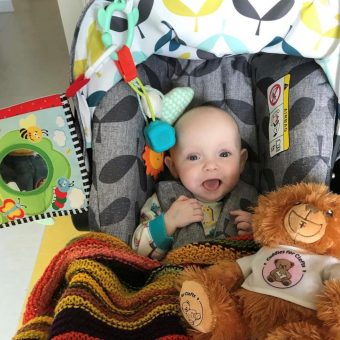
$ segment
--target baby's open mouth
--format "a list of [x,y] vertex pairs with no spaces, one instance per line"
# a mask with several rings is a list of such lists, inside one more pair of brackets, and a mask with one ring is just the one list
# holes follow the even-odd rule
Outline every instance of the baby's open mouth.
[[203,182],[202,185],[204,188],[205,189],[209,191],[214,191],[218,189],[220,185],[221,181],[218,179],[210,179]]

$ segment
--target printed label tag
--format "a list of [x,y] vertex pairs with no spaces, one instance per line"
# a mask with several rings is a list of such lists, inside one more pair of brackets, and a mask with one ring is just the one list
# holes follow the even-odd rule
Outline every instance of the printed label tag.
[[277,81],[268,87],[267,93],[269,112],[269,139],[270,157],[272,157],[279,153],[288,149],[289,147],[289,125],[288,98],[289,92],[290,74],[287,74],[282,78]]

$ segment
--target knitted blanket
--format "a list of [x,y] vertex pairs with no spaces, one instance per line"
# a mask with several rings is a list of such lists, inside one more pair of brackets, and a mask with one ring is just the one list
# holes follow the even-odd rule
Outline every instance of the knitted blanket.
[[185,266],[190,264],[207,265],[224,258],[234,259],[257,251],[257,246],[252,240],[242,239],[227,240],[198,244],[191,244],[170,252],[164,261],[160,262],[137,255],[123,242],[112,236],[101,233],[88,233],[74,240],[56,255],[52,260],[30,294],[24,313],[22,326],[13,339],[47,339],[60,340],[85,339],[89,340],[108,339],[160,339],[164,340],[187,339],[186,326],[181,317],[178,300],[178,292],[175,286],[176,280]]

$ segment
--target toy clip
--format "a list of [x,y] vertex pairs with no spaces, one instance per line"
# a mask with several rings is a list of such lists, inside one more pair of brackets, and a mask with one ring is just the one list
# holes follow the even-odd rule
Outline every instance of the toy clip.
[[85,73],[80,75],[70,84],[65,93],[66,97],[68,98],[72,97],[82,88],[88,83],[93,75],[100,67],[103,63],[111,54],[114,49],[115,48],[111,47],[108,49],[98,58],[94,64],[89,67]]
[[[127,34],[127,39],[123,45],[127,46],[130,50],[134,35],[134,29],[138,21],[139,16],[139,12],[137,8],[133,8],[133,1],[119,0],[114,0],[106,9],[102,8],[98,9],[97,20],[98,24],[102,31],[102,42],[106,48],[110,48],[113,44],[112,37],[110,31],[111,18],[114,12],[120,12],[126,15],[128,25]],[[118,54],[114,50],[111,54],[111,58],[116,61],[118,60]]]
[[133,8],[133,1],[119,0],[114,0],[106,9],[102,8],[99,9],[97,17],[98,24],[102,30],[102,42],[107,49],[113,46],[113,42],[110,30],[111,19],[114,12],[121,12],[126,16],[128,25],[127,38],[125,42],[121,47],[116,50],[118,52],[112,51],[111,56],[123,78],[125,82],[129,83],[131,81],[137,78],[137,70],[131,54],[130,47],[131,47],[134,35],[134,29],[139,17],[139,12],[137,8]]
[[[169,108],[173,106],[169,101],[170,95],[162,97],[162,105],[166,112],[156,120],[154,109],[154,105],[149,97],[153,90],[150,86],[146,88],[138,77],[137,70],[130,50],[134,35],[134,30],[139,18],[139,13],[137,8],[133,7],[133,0],[115,0],[105,8],[99,9],[97,17],[98,24],[102,31],[102,42],[107,49],[112,48],[113,44],[112,36],[110,30],[111,19],[114,12],[121,12],[126,16],[128,25],[127,34],[127,38],[125,42],[122,46],[117,48],[117,52],[112,51],[110,55],[116,65],[124,80],[132,89],[137,94],[141,110],[145,118],[146,126],[144,129],[144,134],[146,142],[151,149],[158,153],[164,152],[174,146],[176,141],[175,130],[172,125],[192,99],[194,93],[190,88],[189,98],[186,93],[185,105],[182,109],[178,109],[178,105],[175,105],[175,112],[169,112]],[[172,96],[178,98],[177,93],[173,93]],[[149,113],[147,118],[144,112]],[[149,123],[148,119],[149,117],[152,121]]]

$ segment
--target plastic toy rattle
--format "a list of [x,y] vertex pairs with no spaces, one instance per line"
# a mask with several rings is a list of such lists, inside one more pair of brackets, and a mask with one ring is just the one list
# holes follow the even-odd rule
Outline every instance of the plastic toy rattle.
[[145,116],[146,126],[144,129],[144,135],[147,143],[151,149],[157,152],[162,152],[169,149],[174,145],[176,140],[174,128],[168,122],[161,120],[156,120],[153,105],[150,100],[148,92],[138,77],[136,67],[132,57],[130,49],[133,39],[135,27],[138,21],[139,15],[138,9],[133,7],[133,1],[119,0],[115,0],[105,8],[99,9],[97,17],[98,24],[102,30],[102,42],[107,49],[111,48],[113,44],[110,28],[111,19],[114,12],[121,12],[126,16],[128,25],[126,42],[119,48],[117,52],[113,52],[109,55],[114,61],[124,80],[137,94],[140,102],[142,97],[147,108],[146,111],[150,114],[151,122],[149,123]]

